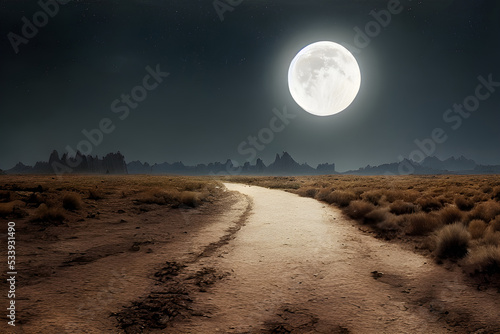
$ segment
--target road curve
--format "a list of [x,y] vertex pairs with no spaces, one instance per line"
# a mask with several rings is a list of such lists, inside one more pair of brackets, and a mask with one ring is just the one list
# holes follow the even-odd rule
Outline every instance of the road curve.
[[181,333],[259,333],[263,332],[322,333],[411,333],[490,332],[500,328],[499,314],[500,304],[498,297],[466,286],[460,272],[451,272],[432,263],[430,259],[403,249],[399,246],[376,239],[359,230],[355,223],[347,219],[336,209],[310,198],[303,198],[291,193],[259,187],[227,183],[227,190],[241,192],[253,201],[252,211],[243,227],[235,234],[234,238],[211,256],[203,259],[199,266],[213,267],[231,274],[211,287],[209,291],[195,297],[196,304],[210,310],[209,317],[195,317],[174,327]]

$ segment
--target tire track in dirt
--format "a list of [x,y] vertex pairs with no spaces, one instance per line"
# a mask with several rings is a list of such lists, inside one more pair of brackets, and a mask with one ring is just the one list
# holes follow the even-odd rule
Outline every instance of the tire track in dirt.
[[193,308],[193,300],[191,296],[197,292],[205,292],[206,288],[229,275],[229,273],[222,273],[211,267],[200,267],[195,265],[200,259],[210,257],[220,248],[226,245],[234,238],[236,233],[244,226],[252,209],[252,200],[247,196],[240,195],[246,202],[246,207],[241,214],[217,241],[202,247],[201,252],[192,254],[189,258],[181,263],[174,261],[167,261],[164,266],[153,275],[156,282],[155,289],[146,296],[125,307],[122,311],[111,314],[117,319],[119,328],[128,334],[139,333],[156,329],[162,330],[168,327],[172,322],[193,317],[205,317],[205,310]]

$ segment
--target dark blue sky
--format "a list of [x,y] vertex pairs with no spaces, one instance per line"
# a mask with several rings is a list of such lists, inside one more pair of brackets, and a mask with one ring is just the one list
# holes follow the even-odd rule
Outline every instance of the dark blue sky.
[[[47,159],[53,148],[65,153],[67,146],[74,150],[83,139],[91,144],[79,146],[93,155],[121,150],[128,161],[203,163],[233,159],[242,163],[251,157],[249,136],[257,137],[260,157],[270,164],[276,153],[286,150],[298,161],[315,165],[321,162],[334,162],[340,171],[362,166],[397,161],[399,157],[418,156],[415,140],[423,141],[441,158],[464,155],[484,164],[500,164],[500,88],[494,85],[500,81],[500,2],[481,0],[401,1],[389,24],[371,32],[369,43],[358,36],[357,31],[376,27],[372,11],[379,13],[395,1],[339,0],[220,1],[233,4],[221,21],[212,1],[164,1],[142,0],[104,1],[72,1],[56,9],[50,0],[53,17],[39,13],[44,10],[36,1],[4,0],[0,2],[0,93],[0,168],[7,169],[19,161],[28,164]],[[342,113],[327,117],[313,116],[303,111],[293,100],[288,92],[287,73],[290,61],[301,48],[320,39],[341,43],[352,51],[360,66],[362,78],[361,89],[354,103]],[[285,105],[289,114],[295,115],[282,130],[260,142],[259,132],[269,127],[276,107],[282,113]],[[435,128],[442,128],[447,139],[441,143],[425,141]],[[475,96],[480,76],[495,83],[479,89],[481,100]],[[446,111],[465,100],[472,112]],[[35,18],[40,26],[35,33],[22,27]],[[169,72],[155,81],[151,73],[158,65],[160,72]],[[94,145],[84,136],[83,129],[93,134]],[[138,102],[124,100],[122,94],[136,96]],[[91,130],[101,127],[107,132],[101,136]]]

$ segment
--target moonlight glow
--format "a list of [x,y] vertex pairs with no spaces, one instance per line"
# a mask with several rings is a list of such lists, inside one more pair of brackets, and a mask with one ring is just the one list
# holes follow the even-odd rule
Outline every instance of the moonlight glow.
[[288,81],[290,93],[294,99],[303,109],[312,114],[320,116],[326,116],[335,114],[340,112],[347,108],[354,100],[359,90],[361,79],[360,70],[355,58],[347,49],[337,43],[326,41],[322,41],[309,45],[300,51],[294,58],[291,63],[288,74]]

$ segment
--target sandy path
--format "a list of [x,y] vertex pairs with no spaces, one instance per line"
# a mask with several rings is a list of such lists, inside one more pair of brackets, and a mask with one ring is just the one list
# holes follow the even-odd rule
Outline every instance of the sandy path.
[[[499,314],[500,302],[498,292],[476,291],[462,282],[462,274],[448,271],[432,263],[429,259],[366,235],[336,210],[315,200],[301,197],[282,191],[236,184],[226,184],[226,188],[246,195],[253,200],[253,209],[246,223],[229,243],[217,249],[216,253],[199,261],[193,271],[203,267],[212,267],[231,274],[214,285],[206,292],[193,296],[197,308],[211,311],[204,317],[197,317],[175,324],[173,332],[192,333],[246,333],[250,332],[301,333],[403,333],[494,332],[500,328]],[[373,278],[372,271],[383,272],[381,277]]]

